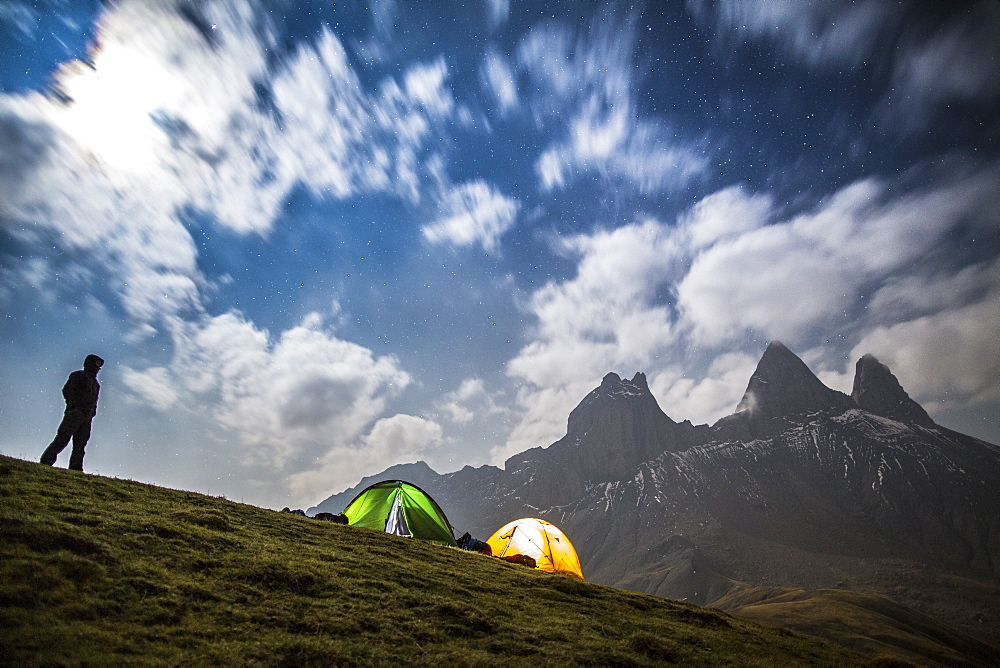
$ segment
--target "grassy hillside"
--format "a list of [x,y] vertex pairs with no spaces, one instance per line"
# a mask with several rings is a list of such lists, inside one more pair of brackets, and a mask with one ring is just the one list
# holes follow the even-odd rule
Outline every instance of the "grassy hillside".
[[971,637],[959,628],[896,603],[886,597],[840,590],[811,590],[750,587],[736,590],[713,604],[735,615],[770,626],[778,626],[831,640],[841,645],[866,652],[894,656],[910,662],[952,665],[977,664],[994,666],[1000,664],[1000,649]]
[[4,665],[67,664],[208,664],[237,665],[430,664],[485,665],[500,661],[516,665],[619,664],[859,665],[869,661],[861,654],[787,631],[762,627],[724,613],[543,573],[463,551],[234,503],[223,499],[67,471],[0,457],[0,660]]

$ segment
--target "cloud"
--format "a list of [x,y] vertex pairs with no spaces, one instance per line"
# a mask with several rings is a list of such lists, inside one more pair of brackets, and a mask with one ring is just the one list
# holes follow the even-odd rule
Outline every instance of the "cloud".
[[396,19],[398,8],[395,0],[375,0],[371,5],[370,9],[376,31],[380,35],[384,38],[391,37]]
[[445,394],[435,407],[452,422],[458,424],[467,424],[473,421],[477,416],[481,419],[485,416],[508,412],[509,409],[501,405],[498,401],[499,395],[492,395],[486,390],[484,381],[480,378],[464,378],[457,390]]
[[15,296],[15,292],[12,286],[23,285],[29,287],[41,303],[52,306],[59,298],[58,287],[60,280],[65,283],[75,283],[84,279],[69,274],[58,277],[47,262],[38,258],[22,259],[18,258],[0,267],[0,301],[9,308]]
[[928,408],[947,407],[968,403],[983,404],[1000,402],[1000,347],[996,334],[1000,325],[1000,298],[996,292],[975,303],[958,309],[950,309],[914,320],[876,329],[865,336],[855,349],[871,352],[891,368],[910,393],[922,401],[931,402]]
[[[0,204],[0,217],[5,218],[12,234],[22,240],[59,248],[64,252],[59,270],[60,277],[76,277],[78,281],[62,288],[77,292],[97,277],[118,294],[123,306],[134,319],[146,322],[158,319],[160,314],[199,309],[200,299],[195,247],[186,229],[173,218],[168,196],[157,187],[145,190],[134,176],[94,169],[90,158],[57,124],[63,111],[38,95],[21,98],[0,98],[0,107],[14,108],[35,132],[35,139],[46,135],[51,141],[47,159],[36,162],[24,161],[7,183],[17,186]],[[0,162],[13,161],[18,149],[15,144],[0,148]]]
[[909,320],[922,316],[932,314],[950,306],[971,304],[998,285],[996,263],[977,263],[954,272],[940,271],[929,274],[919,273],[891,279],[873,295],[869,307],[872,316],[879,324]]
[[463,381],[458,389],[445,395],[439,407],[449,418],[452,422],[461,423],[469,423],[473,418],[474,412],[465,405],[472,399],[478,396],[485,396],[485,388],[482,379],[476,378],[468,378]]
[[519,99],[515,76],[509,64],[504,56],[495,50],[491,50],[486,54],[481,70],[481,75],[485,88],[491,93],[497,104],[502,115],[517,107]]
[[619,105],[609,110],[601,110],[601,104],[594,100],[587,104],[572,121],[567,141],[556,143],[544,151],[538,160],[536,168],[544,191],[560,188],[588,173],[597,174],[607,181],[629,183],[645,194],[680,189],[709,168],[709,160],[693,148],[678,143],[673,133],[660,125],[633,118],[627,105]]
[[14,27],[20,34],[26,37],[32,37],[38,25],[38,12],[26,3],[12,0],[11,1],[0,4],[0,22],[7,23]]
[[[412,67],[403,74],[402,83],[387,78],[377,92],[366,95],[338,39],[325,27],[314,41],[268,61],[276,39],[247,2],[207,3],[196,21],[168,5],[124,1],[101,13],[99,48],[92,52],[90,66],[71,61],[56,76],[64,102],[35,93],[0,97],[0,131],[7,140],[0,145],[0,217],[23,238],[46,238],[53,244],[79,252],[71,258],[105,278],[138,329],[176,315],[198,315],[204,308],[206,282],[197,265],[197,251],[181,216],[192,211],[240,234],[267,234],[274,225],[286,196],[296,184],[303,184],[318,198],[345,198],[359,193],[386,192],[414,202],[420,198],[419,151],[435,124],[444,123],[458,110],[445,84],[447,70],[442,59]],[[473,208],[455,212],[440,234],[470,234],[472,241],[490,248],[512,221],[516,203],[490,191],[480,200],[481,185],[472,184],[449,201],[456,205],[467,192]]]
[[996,174],[992,168],[944,184],[900,194],[890,184],[874,179],[862,180],[840,190],[811,211],[785,221],[754,229],[729,241],[721,242],[696,256],[688,273],[677,286],[678,306],[696,342],[715,344],[750,331],[769,339],[780,339],[794,345],[814,327],[830,330],[845,324],[850,310],[870,287],[890,279],[893,274],[932,252],[950,231],[969,219],[984,221],[989,218],[990,193]]
[[444,193],[439,203],[441,214],[437,220],[423,227],[422,232],[425,238],[432,243],[449,243],[459,247],[478,244],[487,252],[495,251],[500,237],[514,225],[521,202],[504,196],[484,181],[474,181],[457,186]]
[[441,443],[443,431],[440,425],[430,420],[405,414],[399,414],[377,421],[367,435],[356,445],[332,447],[308,470],[297,471],[288,477],[288,487],[296,498],[314,499],[318,500],[356,484],[362,477],[376,473],[394,464],[411,463],[426,457],[427,453]]
[[565,250],[580,257],[576,277],[563,283],[550,282],[533,294],[528,307],[537,320],[536,341],[523,349],[508,365],[508,372],[536,384],[571,382],[575,380],[601,378],[607,369],[647,359],[651,352],[673,339],[668,307],[658,302],[658,287],[672,278],[678,249],[667,228],[651,219],[609,231],[600,231],[591,236],[578,236],[565,241]]
[[4,147],[0,155],[0,216],[4,213],[10,202],[15,201],[15,195],[22,190],[35,173],[49,158],[49,154],[55,143],[54,130],[27,105],[17,105],[14,101],[0,97],[0,146]]
[[733,186],[704,197],[682,216],[680,223],[688,238],[688,242],[693,250],[701,250],[721,241],[734,238],[763,227],[769,220],[773,213],[773,202],[771,196],[764,194],[748,194],[742,186]]
[[[20,186],[4,203],[4,215],[17,225],[21,238],[50,239],[54,246],[73,252],[62,258],[61,272],[74,270],[67,264],[78,264],[110,286],[137,325],[157,321],[163,316],[200,311],[202,279],[196,265],[196,248],[176,213],[186,205],[205,206],[228,164],[254,164],[235,155],[230,163],[220,158],[209,165],[207,156],[218,155],[217,143],[242,146],[225,135],[263,65],[262,47],[248,17],[239,15],[239,6],[222,22],[218,48],[211,48],[191,22],[159,5],[123,2],[100,16],[100,47],[91,53],[91,67],[72,62],[63,66],[56,78],[62,101],[35,93],[0,97],[7,127],[31,128],[34,139],[47,136],[49,149],[44,161],[20,161]],[[153,117],[178,119],[182,109],[186,132],[198,138],[197,151],[171,146],[176,137],[157,125]],[[226,211],[244,222],[275,207],[262,205],[262,195],[247,195]],[[22,142],[0,146],[0,163],[13,165]],[[5,182],[19,183],[17,175]]]
[[321,314],[309,313],[298,326],[273,335],[232,312],[194,322],[172,321],[174,355],[169,365],[122,369],[122,378],[133,400],[164,413],[163,420],[183,414],[185,422],[204,425],[205,439],[214,441],[212,458],[240,480],[245,492],[252,491],[257,502],[277,506],[303,502],[355,484],[358,479],[394,464],[417,460],[442,441],[442,427],[432,420],[403,414],[380,419],[391,401],[412,382],[393,356],[376,357],[370,350],[325,332]]
[[[530,103],[534,114],[541,120],[560,115],[566,101],[579,101],[578,95],[583,95],[588,88],[601,84],[596,71],[588,69],[591,61],[583,57],[573,58],[573,35],[569,30],[552,23],[543,23],[532,28],[517,47],[517,65],[526,72],[532,83]],[[615,56],[609,53],[609,62]],[[608,83],[617,80],[609,78]]]
[[510,0],[486,0],[487,7],[490,26],[495,29],[507,21],[509,17],[510,9]]
[[880,311],[879,315],[883,322],[865,333],[852,352],[855,359],[865,353],[872,353],[891,368],[908,392],[930,409],[953,407],[964,403],[983,404],[1000,402],[1000,302],[1000,261],[972,265],[954,273],[944,272],[930,276],[914,276],[888,285],[881,289],[872,301],[879,306],[894,305],[893,316]]
[[883,32],[899,24],[899,4],[877,0],[872,2],[843,4],[812,0],[791,3],[762,0],[725,0],[721,2],[707,2],[703,0],[688,0],[688,8],[700,21],[713,23],[716,29],[716,36],[724,48],[754,40],[765,40],[775,42],[788,53],[813,65],[860,65],[876,45]]
[[1000,71],[993,56],[1000,50],[1000,32],[996,29],[1000,22],[1000,4],[985,0],[973,4],[966,12],[954,11],[950,21],[936,29],[926,40],[910,39],[896,64],[893,74],[893,87],[897,95],[907,100],[907,107],[914,107],[914,99],[925,104],[942,105],[954,100],[992,102],[1000,98]]
[[[260,136],[262,151],[273,151],[271,172],[285,193],[295,181],[305,184],[317,198],[344,198],[361,193],[388,192],[413,202],[420,200],[418,152],[429,137],[435,123],[443,123],[456,109],[455,101],[445,85],[448,70],[442,59],[413,66],[403,74],[402,83],[392,79],[384,80],[378,92],[366,96],[358,77],[351,69],[341,42],[328,30],[324,28],[315,45],[302,45],[271,82],[276,107],[283,120],[281,131],[272,137],[266,132]],[[258,179],[249,183],[256,188]]]
[[851,278],[832,257],[823,255],[818,245],[799,238],[789,226],[774,226],[714,247],[696,259],[690,271],[677,287],[678,303],[686,326],[690,326],[695,340],[712,346],[748,330],[764,332],[765,337],[796,341],[812,326],[845,311],[851,303],[849,296]]
[[122,378],[138,398],[161,410],[182,408],[199,413],[207,413],[218,426],[238,436],[243,462],[271,469],[272,475],[300,470],[329,448],[350,444],[385,408],[387,402],[410,383],[410,378],[392,357],[376,357],[366,348],[339,339],[315,327],[318,319],[309,316],[303,323],[274,337],[232,312],[193,323],[180,321],[173,322],[174,359],[168,367],[153,367],[143,370],[128,369]]
[[516,400],[520,418],[505,442],[490,449],[490,460],[493,465],[500,466],[510,457],[531,448],[550,445],[566,433],[567,415],[597,384],[589,380],[558,385],[528,386],[518,389]]
[[588,175],[596,175],[613,184],[629,184],[642,193],[669,192],[685,186],[708,169],[710,160],[693,143],[680,140],[663,119],[648,119],[638,116],[631,66],[636,36],[632,22],[605,15],[588,31],[572,32],[553,23],[534,28],[518,47],[518,62],[534,84],[529,102],[537,120],[565,126],[560,138],[550,144],[536,160],[536,169],[543,191],[562,188]]
[[420,64],[410,69],[404,76],[404,89],[409,98],[418,104],[429,113],[433,115],[447,115],[455,108],[455,102],[450,92],[443,86],[447,75],[447,68],[443,58],[438,58],[435,62],[428,64]]
[[170,371],[163,367],[150,367],[141,371],[125,366],[122,370],[122,379],[135,395],[135,399],[150,406],[156,410],[163,411],[169,410],[179,403],[181,396],[173,384]]
[[749,379],[756,367],[758,359],[744,353],[724,353],[713,360],[705,373],[696,377],[689,377],[686,370],[672,366],[654,375],[649,384],[651,392],[658,398],[661,407],[674,421],[690,420],[695,424],[712,423],[720,417],[732,413],[741,399]]
[[811,66],[832,69],[851,68],[869,72],[873,81],[880,82],[885,75],[872,64],[885,62],[891,73],[881,108],[893,120],[892,128],[913,129],[924,127],[936,110],[953,101],[994,102],[1000,94],[1000,73],[991,56],[1000,48],[1000,35],[995,28],[1000,20],[1000,6],[990,0],[981,0],[942,15],[913,2],[901,3],[878,0],[863,3],[799,2],[770,2],[766,0],[728,0],[710,3],[702,0],[688,0],[688,7],[699,21],[713,25],[721,52],[748,42],[769,41],[790,56]]
[[[608,370],[643,367],[675,339],[670,308],[660,300],[660,288],[676,278],[679,247],[668,228],[652,219],[615,229],[565,240],[564,251],[580,258],[575,278],[559,283],[551,281],[532,295],[526,307],[537,321],[532,341],[507,363],[507,374],[526,383],[518,393],[518,403],[525,412],[522,420],[498,456],[551,442],[563,434],[565,416],[600,380]],[[530,439],[546,439],[541,443]]]
[[279,189],[284,191],[294,179],[301,179],[317,197],[345,198],[358,189],[374,189],[388,186],[389,156],[364,155],[367,160],[359,160],[365,152],[360,138],[370,130],[371,120],[357,78],[348,65],[346,52],[335,36],[325,28],[314,45],[302,44],[270,82],[275,107],[285,123],[281,132],[267,130],[259,136],[261,148],[273,163],[271,171]]
[[411,415],[398,414],[391,417],[378,420],[364,440],[365,447],[380,454],[379,458],[394,462],[406,460],[440,442],[442,438],[442,427],[435,422]]

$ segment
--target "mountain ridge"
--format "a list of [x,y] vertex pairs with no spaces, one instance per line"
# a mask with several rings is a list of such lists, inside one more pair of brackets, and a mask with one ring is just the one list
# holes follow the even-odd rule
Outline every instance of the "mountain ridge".
[[828,388],[781,342],[771,342],[758,365],[736,412],[708,426],[675,421],[660,409],[641,373],[629,381],[610,373],[571,412],[566,435],[546,448],[534,448],[509,458],[503,470],[491,467],[470,468],[438,476],[431,491],[456,525],[484,537],[513,517],[532,515],[551,520],[566,532],[576,545],[588,580],[708,605],[749,587],[780,587],[881,593],[899,604],[953,620],[980,636],[1000,633],[1000,621],[987,601],[1000,591],[1000,504],[990,491],[1000,485],[1000,447],[938,426],[906,393],[890,370],[869,354],[858,361],[852,396]]

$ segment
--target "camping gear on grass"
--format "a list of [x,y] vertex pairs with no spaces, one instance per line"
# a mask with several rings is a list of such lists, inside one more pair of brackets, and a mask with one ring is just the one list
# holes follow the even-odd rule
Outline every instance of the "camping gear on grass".
[[533,557],[523,554],[513,554],[515,555],[504,556],[499,558],[510,563],[519,564],[532,569],[538,568],[536,561]]
[[578,556],[571,542],[559,528],[547,521],[535,518],[522,518],[504,525],[487,540],[495,557],[502,557],[519,554],[530,556],[535,560],[537,569],[549,572],[567,574],[584,580]]
[[457,546],[452,527],[438,504],[424,491],[411,483],[399,480],[377,482],[358,494],[343,511],[351,526],[359,526],[445,545]]
[[467,532],[457,540],[458,547],[464,550],[479,552],[488,556],[492,556],[491,548],[487,542],[481,541],[471,536],[471,534]]

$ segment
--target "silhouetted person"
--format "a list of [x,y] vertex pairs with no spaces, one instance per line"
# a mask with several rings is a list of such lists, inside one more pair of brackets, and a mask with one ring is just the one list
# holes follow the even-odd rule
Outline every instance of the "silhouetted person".
[[83,369],[72,372],[62,390],[66,403],[66,410],[56,436],[41,456],[41,463],[53,466],[58,455],[72,439],[73,445],[68,469],[83,471],[84,450],[91,433],[91,422],[96,413],[100,385],[97,380],[97,375],[105,361],[98,356],[90,354],[85,359]]

